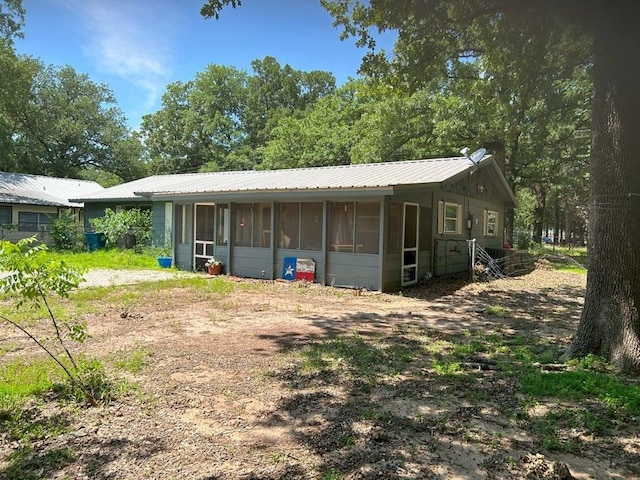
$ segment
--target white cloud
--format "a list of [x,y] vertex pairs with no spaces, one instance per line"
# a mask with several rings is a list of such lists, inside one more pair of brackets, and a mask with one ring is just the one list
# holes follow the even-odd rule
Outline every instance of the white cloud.
[[142,110],[149,111],[158,101],[172,73],[171,62],[171,46],[176,30],[173,26],[178,12],[172,12],[171,2],[136,0],[63,0],[65,6],[73,11],[78,16],[86,42],[83,46],[83,52],[94,64],[97,70],[109,75],[117,76],[141,89],[144,100]]

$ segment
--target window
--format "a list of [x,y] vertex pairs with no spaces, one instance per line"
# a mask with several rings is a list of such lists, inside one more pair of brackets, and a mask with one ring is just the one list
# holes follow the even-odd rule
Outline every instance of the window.
[[12,222],[12,210],[10,206],[0,206],[0,225],[10,225]]
[[484,232],[486,236],[497,236],[498,228],[498,213],[494,211],[485,210],[485,218],[484,220],[485,232]]
[[278,207],[278,248],[293,249],[299,249],[300,213],[300,203],[280,203]]
[[313,250],[318,251],[322,249],[323,215],[323,204],[320,202],[309,202],[305,203],[301,203],[301,249],[306,250]]
[[257,203],[253,205],[253,247],[269,247],[271,242],[270,236],[271,230],[271,203]]
[[349,253],[378,253],[380,228],[380,202],[330,202],[329,207],[329,248],[333,251]]
[[39,213],[23,212],[19,212],[19,231],[35,232],[42,231],[47,231],[50,222],[50,218],[49,214]]
[[458,229],[458,206],[455,204],[445,203],[444,220],[444,233],[457,233]]
[[353,228],[354,218],[354,204],[351,202],[331,202],[329,209],[330,224],[329,233],[329,241],[330,249],[334,251],[352,253],[354,245],[354,232]]
[[241,246],[250,247],[252,238],[252,213],[251,204],[238,204],[235,206],[234,225],[234,244],[237,246]]
[[462,205],[454,203],[441,201],[438,204],[438,234],[462,234]]
[[365,203],[367,202],[357,202],[356,207],[356,253],[362,253],[377,254],[379,250],[380,214],[380,204],[377,202]]
[[[241,247],[267,247],[271,246],[271,203],[237,203],[234,208],[234,214],[233,229],[234,235],[233,239],[234,245]],[[228,210],[226,205],[220,205],[218,212],[218,238],[225,241],[219,244],[226,245],[226,240],[225,227],[227,219],[227,214]],[[220,235],[224,235],[222,239]]]
[[150,204],[126,204],[122,205],[118,205],[116,206],[116,210],[117,212],[122,211],[126,211],[134,209],[137,209],[143,212],[151,212],[152,210],[152,205]]

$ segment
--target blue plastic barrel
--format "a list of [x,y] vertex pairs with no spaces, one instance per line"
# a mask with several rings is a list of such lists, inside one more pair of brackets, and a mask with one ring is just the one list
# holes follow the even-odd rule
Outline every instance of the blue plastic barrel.
[[96,232],[85,232],[84,237],[85,235],[85,242],[87,246],[89,252],[92,252],[105,246],[105,241],[104,234]]

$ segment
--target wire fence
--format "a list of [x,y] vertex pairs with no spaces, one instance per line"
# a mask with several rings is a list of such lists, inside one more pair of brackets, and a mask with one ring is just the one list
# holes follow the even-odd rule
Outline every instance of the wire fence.
[[469,266],[472,272],[473,279],[478,280],[493,280],[522,275],[533,271],[541,260],[545,260],[551,263],[558,264],[565,264],[573,266],[586,270],[586,266],[569,256],[557,254],[534,255],[525,250],[504,249],[492,248],[484,248],[476,243],[476,239],[467,240],[468,244],[470,262]]

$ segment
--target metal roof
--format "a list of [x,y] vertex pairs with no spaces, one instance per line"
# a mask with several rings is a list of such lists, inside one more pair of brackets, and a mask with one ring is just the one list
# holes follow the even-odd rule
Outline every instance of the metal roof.
[[71,198],[85,196],[94,192],[104,190],[98,183],[91,181],[50,177],[35,175],[15,173],[0,172],[0,203],[24,204],[48,206],[71,207],[82,207],[82,203],[75,201],[70,201]]
[[[78,200],[125,200],[140,199],[140,195],[171,195],[213,193],[328,190],[337,189],[373,189],[406,185],[436,184],[444,182],[464,172],[473,165],[467,157],[453,157],[410,161],[345,165],[341,166],[319,167],[276,170],[219,172],[165,175],[153,176],[112,187],[105,190],[78,198]],[[485,156],[479,163],[487,162],[492,156]]]

